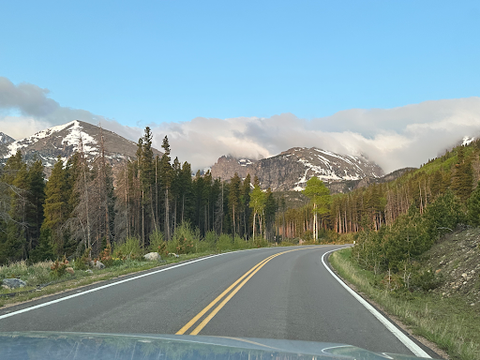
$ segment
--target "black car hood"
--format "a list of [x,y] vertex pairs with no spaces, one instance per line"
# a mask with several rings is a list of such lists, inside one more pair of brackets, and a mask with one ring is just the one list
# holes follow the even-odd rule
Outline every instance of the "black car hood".
[[334,359],[379,360],[389,359],[400,360],[411,360],[420,358],[402,355],[375,353],[349,345],[341,344],[286,340],[239,338],[179,335],[111,334],[36,332],[13,332],[11,333],[0,333],[0,359],[8,360],[12,359],[87,360],[125,360],[140,359],[144,360],[191,359],[229,359],[233,360],[262,359],[280,359],[284,360],[305,359],[317,359],[321,360]]

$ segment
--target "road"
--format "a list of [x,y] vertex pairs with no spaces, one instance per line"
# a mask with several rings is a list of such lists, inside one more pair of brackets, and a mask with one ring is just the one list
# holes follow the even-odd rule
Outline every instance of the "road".
[[322,255],[338,246],[268,248],[233,252],[149,272],[138,278],[131,277],[123,280],[72,291],[68,293],[36,300],[30,303],[0,310],[0,331],[54,331],[115,333],[188,334],[301,340],[342,343],[354,345],[373,351],[412,354],[411,350],[395,336],[336,280],[326,269],[322,262]]

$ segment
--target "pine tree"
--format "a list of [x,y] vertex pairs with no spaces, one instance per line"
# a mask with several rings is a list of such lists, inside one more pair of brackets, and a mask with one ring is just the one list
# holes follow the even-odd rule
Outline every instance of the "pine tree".
[[462,201],[466,202],[470,195],[472,191],[473,183],[473,172],[471,163],[470,159],[465,159],[464,156],[463,146],[460,146],[458,153],[458,162],[455,166],[455,169],[453,174],[451,187],[455,195],[459,197]]
[[161,158],[160,163],[160,171],[161,187],[164,194],[164,233],[166,241],[170,240],[171,235],[170,220],[170,192],[172,177],[172,167],[170,163],[171,160],[170,155],[171,151],[167,135],[163,140],[162,146],[164,153]]
[[27,234],[28,248],[29,251],[39,245],[40,231],[44,216],[43,211],[43,206],[45,199],[45,180],[44,167],[41,160],[36,160],[28,170],[28,186],[27,201],[26,220],[28,224],[28,230]]
[[468,205],[468,220],[471,225],[476,226],[480,226],[480,181],[468,200],[467,207]]
[[53,169],[45,188],[44,220],[41,230],[51,234],[50,241],[55,254],[59,255],[63,254],[63,237],[61,232],[61,228],[67,218],[68,203],[68,199],[66,199],[66,176],[62,160],[59,155]]

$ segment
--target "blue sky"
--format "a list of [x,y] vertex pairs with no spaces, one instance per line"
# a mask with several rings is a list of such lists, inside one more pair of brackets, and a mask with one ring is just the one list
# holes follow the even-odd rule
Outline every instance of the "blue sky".
[[475,1],[174,1],[4,1],[0,6],[1,21],[0,72],[14,83],[28,82],[50,90],[50,96],[64,106],[85,109],[125,124],[140,124],[188,121],[198,116],[224,118],[243,116],[267,117],[288,112],[307,119],[326,116],[352,108],[391,108],[424,101],[477,96],[480,82],[480,45],[480,4]]
[[[195,128],[195,118],[222,120],[216,127],[225,127],[230,136],[225,142],[249,140],[235,150],[219,147],[211,150],[240,154],[255,141],[256,157],[267,156],[284,149],[265,136],[253,141],[245,130],[251,119],[268,119],[255,127],[278,132],[282,126],[294,126],[288,119],[295,118],[295,126],[325,132],[354,132],[368,141],[389,134],[406,136],[408,124],[442,120],[439,109],[445,104],[417,108],[399,121],[396,117],[377,118],[374,109],[394,109],[426,102],[478,97],[480,82],[480,3],[476,1],[153,1],[18,1],[0,2],[0,77],[4,77],[4,92],[0,92],[0,130],[5,129],[18,138],[44,126],[65,122],[73,116],[95,123],[99,118],[112,122],[107,126],[135,140],[147,124],[159,128],[159,139],[166,133],[174,140],[183,136],[182,145],[195,140],[194,136],[208,136]],[[30,101],[38,105],[39,98],[54,101],[63,111],[50,114],[26,113],[24,107]],[[10,90],[21,94],[22,104],[7,101]],[[448,117],[463,112],[462,108],[449,102]],[[24,83],[31,84],[30,99],[19,86]],[[475,103],[468,111],[477,121],[480,117]],[[364,115],[353,114],[350,109],[363,109]],[[292,144],[303,145],[300,137]],[[79,112],[66,114],[65,108]],[[24,119],[26,126],[18,127]]]

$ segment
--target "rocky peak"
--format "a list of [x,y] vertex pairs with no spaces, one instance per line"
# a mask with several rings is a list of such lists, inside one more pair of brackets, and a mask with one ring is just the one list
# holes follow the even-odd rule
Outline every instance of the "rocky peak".
[[7,145],[15,141],[16,140],[6,134],[2,132],[0,132],[0,144]]
[[244,179],[249,173],[252,178],[257,175],[263,189],[270,188],[274,190],[303,190],[307,182],[312,176],[316,176],[323,181],[329,184],[351,181],[358,181],[367,177],[377,178],[382,176],[383,172],[380,167],[363,156],[342,155],[318,148],[294,147],[275,156],[259,160],[240,159],[229,156],[222,156],[212,168],[212,174],[215,178],[230,179],[236,173]]

